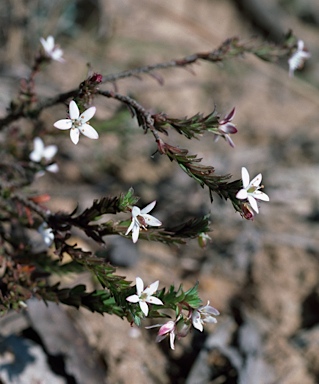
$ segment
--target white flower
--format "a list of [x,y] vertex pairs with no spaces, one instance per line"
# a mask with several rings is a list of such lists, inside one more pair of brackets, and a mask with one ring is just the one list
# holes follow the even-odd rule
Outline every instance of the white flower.
[[33,140],[34,146],[34,150],[30,153],[29,157],[32,161],[36,162],[40,162],[43,158],[48,161],[52,160],[52,159],[55,155],[56,154],[58,149],[56,145],[50,145],[45,147],[43,142],[41,138],[37,137]]
[[213,307],[209,305],[209,301],[208,301],[206,306],[201,306],[192,313],[192,323],[194,327],[195,328],[202,332],[203,330],[203,324],[206,323],[217,323],[217,319],[213,316],[217,316],[219,315],[219,311]]
[[59,129],[64,130],[70,129],[70,137],[73,143],[78,144],[80,132],[84,135],[92,139],[98,139],[99,137],[98,133],[93,127],[89,125],[89,121],[94,115],[96,111],[96,107],[90,107],[80,115],[79,109],[76,103],[72,100],[69,105],[69,113],[70,119],[61,119],[54,123],[54,126]]
[[144,285],[143,281],[140,277],[136,277],[136,288],[137,294],[132,295],[126,298],[127,301],[134,303],[139,303],[139,306],[146,317],[148,314],[149,309],[147,303],[158,305],[163,305],[163,302],[159,299],[151,295],[153,294],[157,291],[159,283],[159,281],[157,281],[151,284],[144,289]]
[[[34,146],[34,150],[30,153],[29,157],[32,161],[40,163],[42,159],[44,159],[48,162],[51,161],[57,152],[58,149],[56,145],[53,145],[45,146],[41,138],[37,137],[33,140]],[[50,172],[55,173],[59,171],[59,168],[56,162],[45,167],[46,170]],[[39,171],[38,173],[37,171],[37,176],[43,176],[45,172],[43,171]]]
[[262,179],[262,175],[258,174],[251,182],[250,180],[249,173],[245,167],[242,167],[242,177],[243,189],[237,192],[236,197],[239,199],[248,199],[251,206],[258,214],[259,212],[258,205],[256,199],[259,199],[265,201],[269,201],[268,195],[259,190],[264,187],[260,185]]
[[38,229],[38,231],[42,236],[44,242],[49,248],[52,244],[54,239],[54,235],[51,228],[48,226],[46,222],[43,222]]
[[47,56],[52,59],[60,62],[64,62],[65,61],[62,56],[63,55],[63,51],[56,45],[55,44],[54,39],[52,36],[48,36],[46,40],[42,37],[41,36],[40,41]]
[[149,225],[154,226],[158,226],[162,225],[161,221],[151,215],[147,214],[155,207],[156,201],[151,202],[153,203],[148,204],[145,208],[141,209],[139,207],[135,206],[132,207],[132,219],[131,223],[126,232],[125,235],[128,235],[131,230],[132,232],[132,239],[135,244],[138,240],[140,228],[141,227],[146,230],[146,226]]
[[311,55],[306,49],[305,51],[304,43],[302,40],[298,40],[298,44],[297,49],[293,54],[288,60],[289,70],[289,75],[291,78],[294,74],[294,70],[302,68],[303,65],[305,61],[311,57]]

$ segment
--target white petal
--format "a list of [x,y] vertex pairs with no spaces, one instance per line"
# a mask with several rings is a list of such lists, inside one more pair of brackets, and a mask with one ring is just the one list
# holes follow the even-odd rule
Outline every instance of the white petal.
[[59,120],[53,124],[54,126],[55,127],[62,130],[66,130],[71,128],[72,126],[72,120],[68,119],[62,119],[60,120]]
[[69,115],[71,120],[77,120],[79,118],[80,112],[78,107],[74,100],[72,100],[69,105]]
[[43,151],[43,156],[46,160],[50,160],[54,157],[57,152],[58,149],[56,145],[50,145],[46,147],[45,147]]
[[247,199],[248,195],[247,190],[245,189],[241,189],[241,190],[237,192],[236,197],[236,198],[241,199]]
[[126,300],[130,302],[135,303],[139,302],[139,300],[140,300],[138,295],[134,294],[135,295],[132,295],[126,298]]
[[257,213],[259,213],[259,210],[257,202],[253,196],[249,195],[248,194],[248,199],[251,206],[256,212]]
[[131,214],[132,212],[132,217],[135,218],[139,215],[140,215],[141,211],[139,207],[135,206],[132,207],[132,211]]
[[138,296],[140,296],[144,289],[144,285],[143,281],[140,277],[136,277],[136,288]]
[[82,134],[91,139],[98,139],[99,137],[98,133],[97,132],[91,125],[87,124],[81,124],[83,125],[79,127],[79,131],[80,130]]
[[242,167],[242,177],[243,187],[246,188],[248,187],[250,178],[249,175],[248,170],[244,167]]
[[253,198],[259,199],[263,201],[269,201],[269,196],[263,192],[259,191],[255,191],[253,195],[255,197]]
[[250,183],[251,186],[259,187],[260,184],[262,180],[262,175],[261,173],[257,175]]
[[146,301],[149,303],[157,305],[164,305],[162,301],[160,299],[153,296],[150,296]]
[[156,201],[153,201],[153,202],[149,204],[141,210],[141,214],[145,214],[150,212],[154,207],[156,205]]
[[52,173],[57,173],[59,170],[59,168],[57,164],[55,163],[52,164],[46,167],[46,170]]
[[127,230],[125,234],[126,235],[128,235],[131,230],[133,229],[134,223],[134,219],[133,219],[130,224],[130,225]]
[[171,333],[170,331],[170,346],[172,350],[176,349],[174,347],[175,334],[173,330]]
[[156,281],[148,286],[144,291],[147,295],[151,295],[157,291],[159,284],[159,280]]
[[197,310],[193,314],[192,319],[192,323],[194,327],[195,328],[202,332],[203,330],[203,324],[202,324],[200,315]]
[[76,128],[71,128],[70,132],[70,136],[71,140],[74,144],[77,144],[79,140],[79,137],[80,133],[78,129]]
[[80,115],[79,120],[83,123],[85,123],[91,119],[94,115],[96,111],[96,107],[93,106],[89,108]]
[[36,137],[33,142],[34,142],[34,149],[30,154],[29,156],[30,160],[34,161],[35,162],[40,162],[43,155],[43,152],[44,144],[41,138],[37,137]]
[[134,225],[132,231],[132,239],[133,243],[136,243],[138,241],[140,226],[134,222]]
[[163,223],[156,218],[151,215],[147,214],[142,214],[144,215],[141,215],[144,219],[147,225],[154,226],[161,226],[162,224]]
[[141,301],[139,303],[141,309],[145,316],[149,315],[148,314],[149,309],[147,304],[145,302]]

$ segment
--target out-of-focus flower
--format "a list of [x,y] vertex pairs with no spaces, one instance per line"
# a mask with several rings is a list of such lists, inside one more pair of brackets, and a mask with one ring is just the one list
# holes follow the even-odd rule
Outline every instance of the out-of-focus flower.
[[128,235],[132,230],[132,239],[135,244],[138,240],[140,228],[141,227],[146,230],[147,225],[154,226],[158,226],[162,225],[161,221],[151,215],[147,214],[155,207],[156,201],[151,202],[153,203],[148,204],[145,208],[141,209],[139,207],[135,206],[132,207],[132,219],[131,223],[126,232],[125,235]]
[[50,228],[46,222],[43,222],[38,229],[38,231],[41,235],[45,244],[49,247],[52,245],[54,239],[54,235],[51,228]]
[[54,38],[52,36],[48,36],[46,40],[42,37],[41,36],[40,41],[44,50],[46,55],[51,59],[61,62],[65,61],[63,57],[63,52],[59,47],[59,46],[55,44]]
[[70,129],[70,136],[71,140],[74,144],[78,144],[80,132],[89,138],[94,139],[98,139],[99,137],[98,133],[93,127],[89,125],[89,121],[94,115],[97,109],[93,106],[89,108],[81,114],[78,107],[76,103],[72,100],[69,105],[69,113],[70,119],[61,119],[54,123],[55,127],[62,130],[66,130]]
[[218,141],[220,135],[221,136],[222,136],[231,147],[235,147],[235,145],[233,141],[229,135],[237,133],[237,129],[233,123],[230,122],[234,119],[235,112],[235,108],[233,108],[229,114],[223,119],[219,122],[218,132],[215,136],[214,141]]
[[139,306],[146,317],[148,314],[149,309],[147,303],[152,304],[159,305],[163,305],[163,302],[155,296],[151,296],[158,290],[159,281],[157,281],[151,284],[144,289],[144,285],[143,281],[140,277],[136,277],[136,288],[137,294],[132,295],[126,298],[127,301],[134,303],[139,303]]
[[258,205],[256,199],[265,201],[269,201],[268,195],[259,190],[264,187],[261,185],[262,177],[261,173],[256,176],[251,182],[250,180],[249,173],[245,167],[242,167],[242,177],[243,189],[239,190],[235,196],[239,199],[248,199],[251,206],[258,214],[259,212]]
[[193,311],[192,316],[192,323],[194,327],[195,328],[202,332],[204,323],[217,323],[217,319],[214,317],[219,315],[220,314],[218,310],[213,307],[209,305],[209,300],[205,306],[201,306]]
[[56,154],[58,149],[56,145],[53,145],[45,146],[44,143],[41,138],[37,137],[33,139],[34,146],[34,150],[30,153],[29,157],[32,161],[36,162],[40,162],[43,158],[48,161],[52,160],[52,159],[55,155]]
[[311,54],[305,48],[304,42],[302,40],[298,40],[297,47],[297,49],[288,60],[289,70],[289,75],[291,78],[294,74],[295,69],[301,69],[303,66],[305,61],[311,57]]
[[208,242],[212,240],[210,236],[207,233],[203,232],[198,235],[198,243],[201,248],[206,248]]
[[[45,146],[44,143],[41,138],[37,137],[33,140],[34,146],[34,150],[30,153],[29,157],[32,161],[40,163],[43,158],[47,162],[51,161],[57,152],[58,149],[56,145],[53,145]],[[59,168],[56,162],[45,167],[45,169],[49,172],[55,173],[59,171]],[[37,176],[43,176],[45,172],[43,171],[39,171],[38,173],[37,171]]]

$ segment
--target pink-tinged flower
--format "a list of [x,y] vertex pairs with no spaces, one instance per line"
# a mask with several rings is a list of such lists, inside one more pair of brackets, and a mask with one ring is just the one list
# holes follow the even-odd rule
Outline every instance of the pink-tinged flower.
[[231,123],[234,117],[235,113],[235,109],[234,107],[231,111],[223,120],[219,121],[218,133],[216,134],[215,135],[214,142],[218,141],[220,135],[221,136],[222,136],[231,147],[235,147],[235,145],[233,141],[229,135],[237,133],[237,129],[233,123]]
[[194,327],[195,328],[202,332],[204,323],[217,323],[217,319],[214,317],[219,315],[220,314],[218,310],[213,307],[209,305],[209,301],[208,300],[207,305],[203,306],[201,306],[192,312],[192,323]]
[[256,199],[265,201],[269,201],[268,195],[259,190],[264,187],[260,184],[262,180],[262,175],[258,174],[251,182],[250,180],[249,173],[245,167],[242,167],[242,177],[243,189],[239,190],[235,196],[239,199],[248,199],[251,206],[258,214],[259,212],[258,205]]
[[160,327],[156,338],[156,342],[160,342],[169,335],[170,341],[170,346],[173,351],[175,348],[174,344],[176,332],[176,322],[171,320],[163,324],[158,324],[146,327],[148,329],[154,328],[156,327]]
[[132,230],[132,237],[133,243],[136,243],[138,239],[139,235],[140,227],[141,227],[146,230],[147,225],[154,226],[158,226],[162,225],[161,221],[151,215],[147,214],[155,207],[156,201],[151,202],[153,203],[148,204],[145,208],[141,209],[137,206],[133,206],[131,211],[132,215],[132,219],[131,223],[126,232],[125,235],[128,235]]
[[72,100],[69,105],[69,113],[70,119],[65,119],[59,120],[53,124],[55,127],[62,130],[66,130],[70,129],[70,136],[71,140],[74,144],[78,144],[80,132],[89,138],[98,140],[99,136],[96,130],[89,124],[89,120],[93,117],[96,111],[96,107],[91,107],[89,108],[81,114],[78,107],[76,103]]
[[139,306],[146,317],[148,314],[149,309],[147,303],[152,304],[159,305],[163,305],[163,302],[155,296],[151,296],[158,290],[159,281],[157,281],[151,284],[144,289],[144,285],[143,281],[140,277],[136,277],[136,288],[137,294],[132,295],[126,298],[127,301],[134,303],[139,303]]
[[306,50],[303,40],[298,40],[297,49],[293,54],[288,60],[289,70],[289,76],[293,78],[294,72],[297,69],[301,69],[303,66],[305,61],[311,57],[311,53]]
[[41,37],[40,40],[41,43],[46,55],[51,59],[61,62],[63,62],[65,61],[62,56],[63,56],[63,52],[59,47],[59,46],[55,44],[54,38],[52,36],[48,36],[47,39],[45,39]]

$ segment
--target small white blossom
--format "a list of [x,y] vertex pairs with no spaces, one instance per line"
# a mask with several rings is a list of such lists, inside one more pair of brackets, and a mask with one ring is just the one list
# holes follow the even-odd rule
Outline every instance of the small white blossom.
[[209,301],[208,301],[206,306],[201,306],[192,313],[192,323],[194,327],[195,328],[202,332],[204,323],[217,323],[217,319],[214,317],[219,315],[219,311],[213,307],[209,305]]
[[54,239],[54,235],[51,228],[48,226],[46,222],[43,222],[38,229],[38,231],[41,235],[45,244],[49,247],[52,245]]
[[62,56],[63,56],[63,52],[59,47],[59,46],[55,44],[54,39],[52,36],[48,36],[46,40],[42,37],[41,36],[40,41],[47,56],[52,59],[60,62],[64,62],[65,61]]
[[33,139],[34,146],[34,150],[30,153],[29,157],[32,161],[36,162],[40,162],[43,158],[48,161],[52,160],[52,159],[55,155],[56,154],[58,149],[56,145],[53,145],[45,146],[44,143],[41,138],[37,137]]
[[248,199],[251,206],[258,214],[259,212],[258,205],[256,199],[265,201],[269,201],[268,195],[259,190],[264,187],[260,184],[262,180],[262,176],[260,172],[254,179],[250,181],[249,173],[245,167],[242,167],[242,177],[243,189],[239,190],[235,196],[239,199]]
[[[29,157],[32,161],[40,163],[42,159],[44,159],[48,162],[51,161],[57,152],[58,149],[56,145],[53,145],[45,146],[44,143],[41,138],[37,137],[33,140],[34,146],[34,150],[30,153]],[[55,173],[59,171],[59,166],[55,163],[48,165],[45,169],[50,172]],[[40,176],[44,175],[44,171],[39,171],[36,176]]]
[[148,314],[149,309],[147,303],[158,305],[163,305],[163,302],[159,299],[154,296],[152,296],[157,290],[158,289],[159,281],[157,281],[151,284],[144,289],[144,285],[143,281],[140,277],[136,277],[136,288],[137,294],[132,295],[126,298],[127,301],[134,303],[139,303],[139,306],[146,317]]
[[306,50],[305,49],[304,43],[302,40],[298,40],[298,44],[297,49],[293,54],[288,60],[289,70],[289,75],[291,78],[294,74],[294,70],[302,68],[303,65],[305,61],[311,57],[311,53]]
[[89,121],[94,115],[97,109],[93,106],[89,108],[80,115],[80,111],[76,103],[72,100],[69,105],[69,113],[70,119],[61,119],[54,123],[55,127],[62,130],[66,130],[70,129],[70,136],[71,140],[74,144],[78,144],[80,132],[89,138],[94,139],[98,139],[99,137],[98,133],[93,127],[89,125]]
[[135,244],[138,240],[140,228],[141,227],[145,230],[147,225],[154,226],[158,226],[162,225],[161,221],[151,215],[147,214],[155,207],[156,201],[151,202],[153,203],[148,204],[145,208],[141,209],[139,207],[135,206],[132,207],[132,219],[131,223],[126,232],[125,235],[128,235],[132,230],[132,239]]

